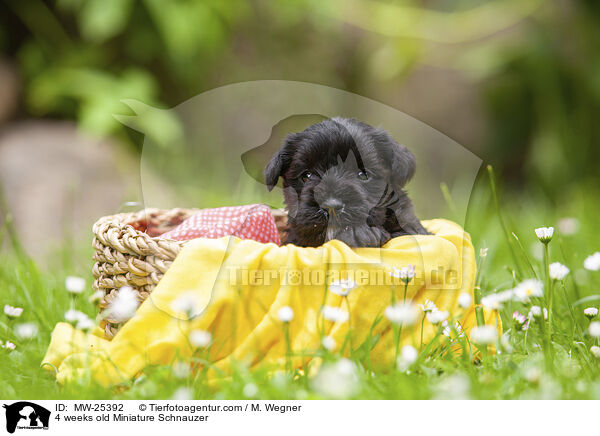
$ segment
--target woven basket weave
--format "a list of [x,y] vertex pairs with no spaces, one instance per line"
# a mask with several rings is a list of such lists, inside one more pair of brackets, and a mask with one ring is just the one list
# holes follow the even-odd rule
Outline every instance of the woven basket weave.
[[[138,212],[124,213],[101,218],[93,225],[93,246],[95,250],[93,273],[94,279],[93,290],[103,292],[104,296],[99,304],[99,311],[104,310],[115,297],[122,286],[129,286],[137,292],[139,301],[143,302],[152,291],[168,269],[179,252],[188,241],[179,241],[161,238],[160,235],[174,228],[195,213],[198,209],[174,209],[170,210],[146,209]],[[111,339],[122,325],[112,319],[104,319],[99,322],[107,339]],[[281,239],[285,240],[287,216],[283,210],[272,210]]]

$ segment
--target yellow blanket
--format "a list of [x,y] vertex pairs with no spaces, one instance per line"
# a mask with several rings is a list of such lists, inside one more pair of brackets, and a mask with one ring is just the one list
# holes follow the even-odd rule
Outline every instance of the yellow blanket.
[[[431,220],[423,223],[433,235],[398,237],[388,242],[382,249],[368,248],[351,249],[340,241],[331,241],[318,248],[304,248],[288,245],[282,247],[229,237],[217,239],[197,239],[187,244],[151,295],[111,341],[75,330],[69,323],[58,323],[53,332],[49,348],[43,362],[56,368],[58,382],[63,382],[90,374],[95,381],[108,386],[130,380],[150,364],[171,364],[175,359],[186,359],[198,351],[189,337],[191,331],[208,331],[213,339],[203,352],[215,374],[227,374],[233,362],[243,362],[251,366],[268,363],[278,365],[306,366],[326,335],[334,340],[338,351],[348,355],[350,343],[355,349],[366,340],[379,337],[370,354],[373,367],[392,367],[396,353],[391,324],[383,314],[394,293],[396,302],[405,298],[418,304],[430,299],[442,310],[447,310],[467,331],[474,322],[473,309],[458,309],[457,296],[462,292],[472,293],[476,271],[474,251],[469,235],[458,225],[444,220]],[[412,344],[419,347],[422,333],[425,344],[434,337],[439,328],[426,321],[421,333],[421,313],[416,325],[402,330],[401,344]],[[347,277],[359,285],[345,297],[331,292],[326,284]],[[389,272],[409,264],[416,265],[416,277],[405,287],[403,282],[390,276]],[[323,306],[337,307],[350,314],[349,319],[335,322],[323,318]],[[294,318],[287,324],[280,320],[280,308],[290,306]]]

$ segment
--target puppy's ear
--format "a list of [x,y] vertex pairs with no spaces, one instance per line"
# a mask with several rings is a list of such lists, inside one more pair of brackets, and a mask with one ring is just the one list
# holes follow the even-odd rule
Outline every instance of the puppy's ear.
[[272,158],[270,162],[265,166],[264,172],[265,182],[269,191],[271,191],[276,185],[280,176],[282,176],[289,167],[299,139],[299,134],[292,133],[287,135],[281,148]]
[[407,148],[399,144],[384,130],[379,130],[378,135],[379,150],[382,150],[382,159],[388,167],[390,174],[390,182],[395,186],[401,188],[412,179],[416,170],[416,159],[412,152]]
[[392,182],[396,185],[402,187],[408,183],[413,177],[416,171],[416,159],[413,153],[407,148],[394,142],[392,148],[393,148],[391,164],[392,172]]

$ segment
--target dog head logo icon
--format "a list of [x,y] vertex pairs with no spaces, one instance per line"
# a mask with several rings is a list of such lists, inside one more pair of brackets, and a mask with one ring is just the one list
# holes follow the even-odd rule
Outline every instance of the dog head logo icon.
[[17,428],[22,429],[47,429],[49,425],[50,411],[43,407],[31,402],[22,401],[8,405],[4,405],[6,416],[6,428],[9,433],[14,433]]

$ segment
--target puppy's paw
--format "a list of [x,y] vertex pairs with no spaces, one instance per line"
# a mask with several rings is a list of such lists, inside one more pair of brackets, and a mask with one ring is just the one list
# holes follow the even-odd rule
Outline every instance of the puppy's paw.
[[364,225],[366,226],[354,227],[348,227],[337,233],[329,239],[336,239],[341,241],[352,247],[380,247],[391,239],[391,235],[381,227],[372,227]]

